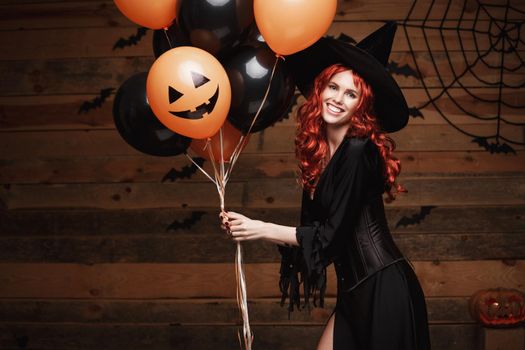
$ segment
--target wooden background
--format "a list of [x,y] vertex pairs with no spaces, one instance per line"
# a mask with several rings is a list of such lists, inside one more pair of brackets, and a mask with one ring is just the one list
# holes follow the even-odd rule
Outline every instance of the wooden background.
[[[134,47],[111,50],[117,40],[135,33],[136,27],[119,13],[111,0],[1,0],[0,13],[0,349],[238,349],[236,331],[240,322],[235,299],[234,245],[221,233],[218,224],[218,197],[212,184],[199,174],[172,182],[160,181],[170,169],[190,165],[184,157],[158,158],[138,153],[121,139],[112,123],[112,97],[99,109],[78,115],[81,102],[95,98],[103,88],[116,88],[131,75],[147,70],[153,61],[150,32]],[[407,128],[393,135],[403,167],[400,181],[410,192],[387,206],[387,214],[396,241],[415,266],[427,300],[433,350],[470,350],[476,347],[476,327],[467,311],[468,297],[479,289],[499,287],[525,289],[525,147],[515,146],[516,154],[490,154],[445,122],[432,106],[423,109],[424,118],[412,118]],[[291,117],[254,136],[239,161],[227,190],[227,207],[261,219],[289,225],[298,224],[299,191],[294,178],[296,166],[293,154],[294,121]],[[335,278],[330,268],[328,308],[293,313],[291,319],[278,303],[278,252],[274,244],[245,244],[250,319],[255,335],[255,349],[312,349],[334,304]],[[329,34],[336,36],[343,32],[358,40],[388,20],[404,21],[412,0],[343,0]],[[433,95],[442,91],[420,29],[408,30],[424,79]],[[438,103],[459,127],[478,135],[495,134],[495,122],[470,119],[445,98]],[[419,79],[394,73],[411,106],[420,106],[428,100]],[[449,90],[466,108],[482,116],[496,113],[496,107],[473,101],[464,90],[456,87]],[[391,60],[415,68],[402,27],[398,29]],[[480,96],[497,99],[498,88],[488,88],[468,74],[462,81]],[[396,227],[398,220],[420,212],[422,206],[437,206],[418,224]],[[455,67],[463,67],[465,62],[456,37],[445,37]],[[433,47],[445,81],[453,79],[442,47]],[[501,124],[503,135],[524,142],[524,127]],[[525,90],[503,89],[503,98],[510,103],[524,101]],[[525,123],[524,110],[504,108],[502,112],[511,121]],[[485,79],[498,80],[499,71],[481,67],[476,72]],[[437,1],[432,23],[439,24],[447,1]],[[412,16],[417,26],[429,3],[420,1]],[[452,6],[446,23],[453,25],[463,3]],[[466,57],[475,57],[472,38],[464,38]],[[507,77],[509,83],[524,83],[523,69]],[[464,21],[472,21],[476,2],[469,1]],[[523,2],[515,1],[510,3],[524,10]],[[498,63],[498,55],[487,58]],[[500,5],[506,0],[489,1]],[[483,19],[477,25],[489,25]],[[489,45],[480,37],[480,45]]]

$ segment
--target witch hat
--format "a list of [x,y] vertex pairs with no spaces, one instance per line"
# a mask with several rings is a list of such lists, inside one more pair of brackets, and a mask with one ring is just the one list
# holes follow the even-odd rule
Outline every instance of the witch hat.
[[370,85],[374,95],[374,111],[381,127],[386,132],[395,132],[405,127],[408,122],[409,116],[407,103],[397,83],[391,76],[386,68],[397,26],[395,22],[388,22],[355,45],[329,37],[323,37],[306,49],[285,57],[285,64],[290,71],[295,81],[296,85],[303,95],[308,96],[312,89],[315,78],[326,68],[334,64],[343,64],[357,73]]

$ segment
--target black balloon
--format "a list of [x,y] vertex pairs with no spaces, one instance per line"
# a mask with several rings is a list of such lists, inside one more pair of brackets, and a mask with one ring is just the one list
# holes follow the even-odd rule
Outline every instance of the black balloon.
[[221,58],[226,56],[231,48],[240,42],[240,39],[249,27],[254,22],[253,5],[253,0],[182,0],[178,16],[177,21],[183,34],[189,38],[191,45],[205,50],[215,56]]
[[255,20],[248,28],[245,33],[242,37],[240,46],[241,45],[245,45],[258,46],[264,43],[265,43],[265,41],[257,26]]
[[[258,40],[248,40],[246,44],[239,45],[226,60],[222,62],[228,74],[232,90],[232,99],[228,119],[237,129],[246,134],[262,102],[270,81],[272,70],[276,57],[272,50],[265,43]],[[278,62],[266,101],[250,132],[257,132],[266,128],[284,117],[288,112],[291,105],[295,88],[294,82],[282,62]]]
[[189,40],[180,29],[178,24],[175,21],[167,30],[163,29],[155,30],[153,37],[153,49],[155,57],[157,58],[165,52],[173,48],[181,46],[191,46]]
[[174,156],[183,153],[190,145],[191,139],[175,133],[164,126],[156,117],[152,111],[147,100],[146,93],[146,87],[147,73],[140,73],[131,77],[123,83],[117,92],[114,102],[113,109],[113,115],[115,124],[118,131],[124,140],[130,145],[139,151],[150,155],[159,156]]

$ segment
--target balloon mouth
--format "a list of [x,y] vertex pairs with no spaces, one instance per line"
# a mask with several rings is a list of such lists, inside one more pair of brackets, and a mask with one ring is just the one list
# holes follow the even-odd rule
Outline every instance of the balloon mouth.
[[213,111],[217,101],[219,93],[219,88],[218,86],[213,96],[209,100],[208,102],[205,102],[200,105],[196,107],[194,111],[188,110],[175,112],[173,111],[168,111],[173,115],[180,118],[196,120],[197,119],[202,119],[204,116],[204,114],[211,114]]

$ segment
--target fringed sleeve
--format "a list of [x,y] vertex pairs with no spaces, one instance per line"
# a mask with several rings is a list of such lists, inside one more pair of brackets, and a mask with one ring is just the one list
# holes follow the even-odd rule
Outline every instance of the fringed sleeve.
[[[323,250],[318,239],[319,234],[314,232],[319,229],[319,222],[315,222],[312,226],[297,227],[296,233],[297,239],[301,246],[299,247],[290,247],[278,246],[281,256],[280,277],[279,286],[281,294],[281,306],[284,306],[288,297],[288,306],[289,318],[295,307],[300,311],[303,307],[310,310],[310,298],[313,298],[313,306],[324,307],[324,299],[326,288],[326,266],[329,264],[322,255]],[[304,303],[305,304],[301,305],[300,288],[302,283],[303,287]],[[309,230],[314,231],[310,235]],[[312,257],[307,259],[304,257]]]
[[324,300],[327,280],[326,267],[331,263],[343,238],[352,232],[352,227],[362,204],[367,185],[371,167],[370,161],[377,161],[377,149],[370,140],[359,140],[350,139],[340,153],[332,166],[325,169],[326,175],[322,182],[319,182],[317,191],[330,193],[330,201],[323,222],[312,220],[316,209],[312,209],[312,204],[304,191],[301,212],[301,225],[296,228],[296,237],[299,247],[278,247],[281,254],[280,287],[282,295],[281,306],[285,304],[286,297],[290,298],[288,308],[289,312],[293,311],[294,305],[300,310],[300,284],[303,283],[305,307],[309,307],[310,297],[313,297],[314,306],[317,306],[317,292],[319,296],[319,306],[324,308]]
[[300,284],[299,276],[302,263],[302,255],[298,247],[288,247],[278,246],[281,257],[280,277],[279,286],[281,294],[281,306],[284,306],[287,298],[289,299],[288,309],[289,313],[294,310],[294,306],[300,309],[300,294],[299,290]]
[[313,225],[309,226],[301,226],[296,228],[296,238],[302,250],[302,257],[304,262],[302,271],[302,278],[304,285],[304,292],[305,306],[309,307],[310,296],[312,296],[314,306],[317,307],[317,292],[319,292],[319,306],[324,308],[324,299],[326,288],[326,268],[331,262],[330,257],[325,255],[327,246],[322,243],[322,235],[319,221],[314,221]]

